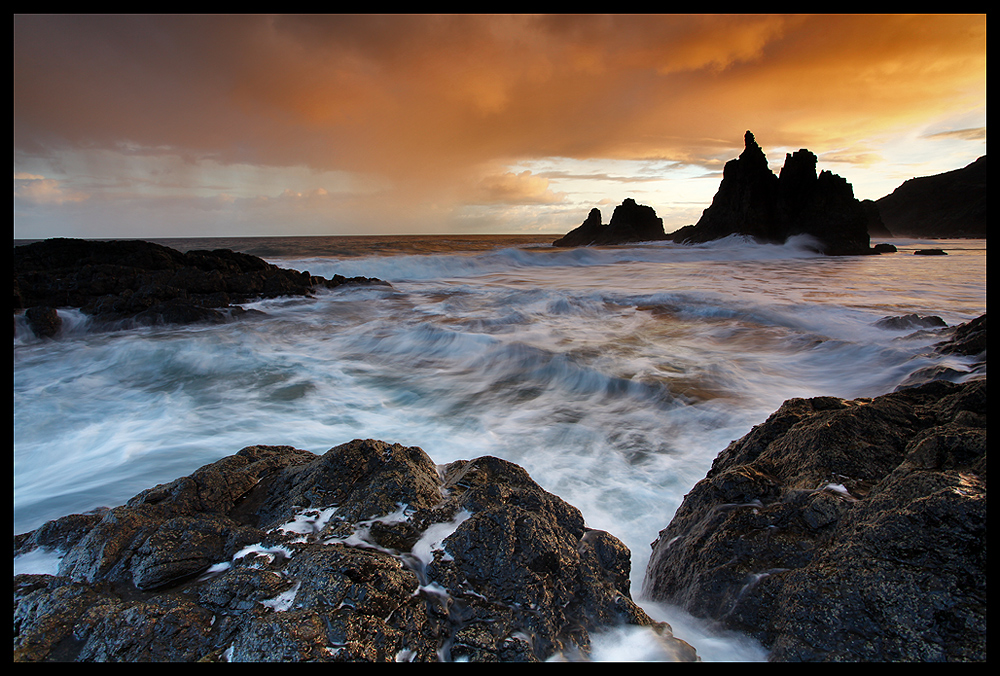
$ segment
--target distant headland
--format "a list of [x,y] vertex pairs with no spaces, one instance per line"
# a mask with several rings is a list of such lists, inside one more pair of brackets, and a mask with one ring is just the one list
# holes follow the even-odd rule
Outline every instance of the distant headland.
[[986,238],[986,155],[963,168],[931,176],[913,178],[905,182],[890,194],[874,201],[885,227],[894,236],[905,236],[939,238]]

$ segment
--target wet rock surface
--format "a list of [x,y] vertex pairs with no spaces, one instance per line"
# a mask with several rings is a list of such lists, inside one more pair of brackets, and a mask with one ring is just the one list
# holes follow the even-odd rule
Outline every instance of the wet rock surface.
[[961,359],[964,363],[941,363],[918,369],[905,378],[897,389],[903,389],[936,380],[948,380],[954,382],[960,382],[972,377],[986,377],[986,335],[987,321],[985,314],[972,321],[952,327],[938,328],[944,322],[937,316],[928,316],[906,315],[898,317],[888,317],[875,323],[879,327],[897,329],[917,329],[900,339],[921,338],[931,334],[940,340],[931,346],[930,352],[940,355],[953,355]]
[[52,317],[56,308],[78,308],[98,321],[121,324],[185,324],[199,322],[222,322],[246,313],[241,304],[257,299],[284,296],[307,296],[322,288],[335,288],[345,285],[386,285],[380,280],[361,277],[347,278],[337,275],[330,279],[278,267],[254,256],[223,249],[208,251],[197,250],[184,253],[158,244],[137,240],[99,241],[60,238],[14,247],[13,282],[15,314],[24,309],[31,330],[39,337],[53,337],[60,328]]
[[[706,477],[691,490],[671,522],[654,543],[643,591],[655,600],[675,604],[761,640],[773,661],[986,661],[986,380],[984,375],[960,384],[939,379],[870,399],[845,400],[833,397],[788,400],[761,425],[720,453]],[[985,316],[953,329],[935,349],[985,357]]]
[[58,575],[19,575],[14,578],[14,661],[81,660],[120,661],[529,661],[586,657],[592,631],[625,624],[648,628],[678,661],[698,659],[692,647],[672,636],[669,626],[651,620],[630,598],[628,549],[611,534],[586,528],[580,511],[539,487],[521,467],[490,456],[436,467],[421,449],[371,440],[354,440],[319,456],[289,447],[253,446],[199,469],[191,475],[144,491],[122,506],[91,514],[66,516],[14,539],[15,556],[40,548],[61,552]]

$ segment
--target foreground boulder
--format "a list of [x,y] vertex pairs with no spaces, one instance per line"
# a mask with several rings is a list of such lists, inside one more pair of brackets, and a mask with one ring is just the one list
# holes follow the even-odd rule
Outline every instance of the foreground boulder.
[[678,660],[697,660],[693,648],[672,636],[668,625],[652,621],[629,597],[630,551],[609,533],[587,529],[578,510],[540,488],[519,466],[490,456],[437,468],[420,448],[358,439],[319,456],[289,447],[253,446],[202,468],[191,475],[144,491],[123,506],[91,514],[64,517],[14,539],[15,556],[40,547],[62,552],[58,575],[19,575],[14,578],[14,661],[431,661],[467,659],[473,661],[536,661],[556,657],[586,657],[592,630],[625,624],[647,627]]
[[[707,476],[690,491],[671,522],[654,543],[643,590],[651,599],[674,604],[757,638],[769,651],[771,661],[986,661],[986,378],[979,379],[958,383],[936,380],[871,399],[846,400],[830,397],[788,400],[762,424],[719,454]],[[980,327],[963,326],[940,350],[975,351],[975,334],[985,330],[985,316]]]
[[696,225],[683,227],[670,236],[677,243],[702,243],[734,235],[748,236],[765,243],[784,243],[789,237],[807,235],[816,242],[821,253],[829,255],[855,255],[876,253],[870,248],[869,222],[873,220],[872,211],[855,198],[852,186],[843,178],[828,171],[816,172],[817,156],[804,148],[788,155],[778,177],[768,167],[766,156],[751,132],[745,133],[745,148],[739,157],[726,163],[721,184],[712,202]]
[[662,240],[667,239],[661,218],[657,217],[653,207],[638,204],[631,198],[626,198],[614,211],[610,223],[604,226],[600,210],[593,208],[584,222],[561,238],[553,242],[553,246],[565,247],[613,245]]
[[284,296],[307,296],[319,288],[334,288],[347,284],[386,284],[380,280],[358,277],[348,279],[339,275],[329,279],[302,272],[280,268],[252,255],[225,250],[181,252],[158,244],[138,240],[98,241],[59,238],[14,247],[13,281],[14,287],[14,312],[27,308],[30,328],[40,337],[51,337],[59,328],[51,329],[52,320],[42,323],[31,318],[62,307],[79,308],[99,321],[137,324],[219,322],[244,312],[240,304],[257,299]]

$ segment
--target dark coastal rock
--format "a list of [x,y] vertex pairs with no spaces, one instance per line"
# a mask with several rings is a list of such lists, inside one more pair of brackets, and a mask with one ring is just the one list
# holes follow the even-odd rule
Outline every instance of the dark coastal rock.
[[[761,640],[773,661],[986,661],[986,376],[962,383],[936,380],[871,399],[845,400],[833,397],[788,400],[764,422],[720,453],[708,474],[685,498],[672,521],[655,542],[643,589],[654,600],[682,606],[699,617],[709,618]],[[947,343],[959,345],[985,331],[985,317],[956,329]]]
[[603,225],[600,210],[593,208],[583,223],[563,237],[553,242],[553,246],[562,247],[612,245],[663,240],[667,238],[663,228],[662,219],[656,216],[655,210],[649,206],[637,204],[632,198],[627,198],[616,208],[608,225]]
[[875,201],[881,218],[893,236],[905,236],[935,238],[986,238],[987,214],[986,159],[985,155],[963,168],[931,176],[914,178],[906,181],[890,194]]
[[943,255],[948,255],[945,251],[941,249],[922,249],[914,251],[914,255],[932,256]]
[[872,253],[868,228],[870,213],[854,196],[852,186],[843,178],[828,171],[816,172],[817,156],[805,149],[788,154],[778,177],[768,167],[766,156],[748,130],[745,135],[745,148],[739,157],[726,163],[719,190],[697,224],[677,230],[671,237],[677,243],[702,243],[733,235],[749,236],[760,242],[782,243],[792,236],[807,235],[816,240],[819,251],[829,255],[855,255]]
[[647,575],[646,590],[654,599],[682,605],[696,615],[717,619],[729,627],[753,635],[769,648],[772,661],[899,661],[986,660],[986,479],[985,380],[959,385],[939,381],[870,400],[846,401],[829,397],[788,401],[764,423],[721,453],[707,477],[692,490],[670,526],[659,535]]
[[599,209],[593,208],[588,215],[582,224],[565,235],[561,238],[553,242],[553,246],[562,247],[567,247],[586,246],[592,244],[601,234],[606,227],[602,221],[602,216]]
[[908,315],[900,317],[885,317],[874,325],[884,328],[898,330],[915,330],[903,340],[912,338],[923,339],[929,335],[940,339],[932,346],[931,351],[939,355],[954,355],[968,359],[962,360],[969,362],[965,367],[955,363],[947,364],[937,364],[919,369],[908,375],[896,389],[899,390],[924,384],[936,380],[946,380],[954,382],[961,382],[973,377],[985,377],[986,369],[986,315],[957,326],[940,328],[945,323],[939,317],[933,316],[921,317],[917,315]]
[[885,225],[882,219],[878,206],[873,200],[865,199],[860,202],[866,216],[867,222],[867,229],[870,237],[893,237],[892,233]]
[[50,307],[36,306],[28,308],[25,312],[25,317],[29,326],[35,335],[41,338],[53,337],[58,333],[62,325],[62,321],[55,309]]
[[986,329],[987,325],[985,314],[974,320],[957,326],[948,332],[947,339],[935,345],[937,351],[946,354],[956,354],[977,357],[984,363],[986,359],[987,339]]
[[630,598],[628,548],[608,533],[587,529],[579,511],[538,486],[521,467],[490,456],[437,468],[420,448],[357,439],[319,456],[289,447],[253,446],[199,469],[192,475],[146,490],[123,505],[94,514],[66,516],[14,539],[15,556],[39,547],[62,552],[58,575],[21,575],[14,577],[14,661],[117,661],[537,661],[560,655],[585,657],[593,630],[626,624],[649,628],[678,660],[697,660],[693,648],[672,636],[668,625],[652,621]]
[[885,317],[875,322],[875,326],[891,330],[905,330],[935,328],[940,328],[947,327],[946,323],[941,317],[934,315],[928,315],[924,316],[916,314],[910,314],[899,316],[891,316]]
[[662,240],[666,238],[663,228],[662,219],[657,216],[654,209],[650,206],[637,204],[632,198],[626,198],[621,204],[616,207],[606,230],[595,240],[594,244],[619,244]]
[[[118,241],[99,241],[68,239],[51,239],[14,248],[14,310],[39,307],[57,308],[68,307],[79,308],[99,321],[114,322],[129,321],[136,324],[220,322],[245,313],[240,304],[257,299],[284,296],[308,296],[320,288],[335,288],[342,285],[384,284],[380,280],[358,277],[349,279],[339,276],[329,279],[278,267],[252,255],[225,250],[180,252],[158,244],[136,240]],[[31,323],[32,329],[39,336],[44,335]]]

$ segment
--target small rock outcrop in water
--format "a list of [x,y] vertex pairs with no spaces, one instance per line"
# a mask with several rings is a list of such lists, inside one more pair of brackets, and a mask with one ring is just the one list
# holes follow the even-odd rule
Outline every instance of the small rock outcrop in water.
[[27,308],[29,324],[38,336],[51,336],[59,329],[47,321],[40,325],[31,318],[33,308],[77,307],[96,319],[111,322],[131,321],[137,324],[220,322],[245,311],[238,304],[261,298],[310,295],[316,288],[333,288],[346,284],[386,284],[378,280],[359,277],[347,279],[339,275],[329,279],[278,267],[252,255],[225,250],[181,252],[158,244],[138,240],[100,241],[57,238],[14,247],[14,312]]
[[941,317],[934,315],[923,316],[915,314],[909,314],[900,316],[888,316],[881,319],[874,323],[875,326],[891,330],[934,329],[947,327],[946,323]]
[[554,242],[552,246],[563,247],[611,245],[660,240],[666,239],[661,218],[657,217],[655,211],[652,207],[637,204],[632,198],[626,198],[621,205],[616,207],[611,220],[607,225],[603,225],[601,212],[593,207],[584,223]]
[[611,534],[586,528],[580,511],[539,487],[520,466],[489,456],[437,467],[420,448],[357,439],[319,456],[289,447],[254,446],[199,469],[191,475],[141,492],[125,505],[97,513],[63,517],[14,539],[15,556],[41,546],[63,551],[58,575],[19,575],[14,577],[14,661],[111,661],[535,661],[557,656],[585,656],[593,630],[624,624],[647,627],[676,660],[697,660],[694,650],[632,603],[629,590],[630,552]]
[[[946,339],[934,345],[933,350],[939,354],[960,355],[974,360],[968,369],[959,369],[943,364],[939,364],[920,369],[910,374],[897,389],[903,389],[935,380],[949,380],[955,382],[960,382],[972,376],[985,376],[986,368],[986,344],[987,326],[986,314],[967,323],[940,331],[940,335]],[[886,324],[894,319],[904,323],[915,314],[902,317],[881,320],[875,324],[886,328],[920,328],[916,326],[905,327],[901,326],[890,326]],[[922,317],[925,327],[935,320],[943,322],[939,317]],[[919,329],[913,336],[921,337],[927,332]]]
[[963,168],[931,176],[914,178],[906,181],[889,195],[876,200],[881,219],[894,236],[906,236],[936,238],[986,238],[987,223],[986,208],[987,195],[986,178],[986,155]]
[[29,308],[25,312],[25,316],[29,327],[36,336],[48,338],[56,335],[62,327],[62,321],[57,312],[54,308],[42,306],[34,306]]
[[868,225],[872,215],[854,196],[852,186],[843,178],[828,171],[816,172],[817,157],[805,148],[787,155],[779,176],[775,176],[768,166],[766,156],[748,130],[745,135],[745,148],[739,157],[726,163],[723,178],[717,193],[697,224],[682,228],[670,236],[677,243],[701,243],[733,235],[745,235],[762,242],[782,243],[792,236],[807,235],[814,239],[823,253],[830,255],[872,254]]
[[[719,454],[707,476],[690,491],[672,521],[654,543],[643,591],[655,600],[683,606],[697,616],[710,618],[760,639],[773,661],[986,661],[986,375],[961,384],[936,380],[871,399],[846,400],[830,397],[788,400],[763,423]],[[938,351],[985,355],[985,316],[955,329],[950,340],[937,346]]]

